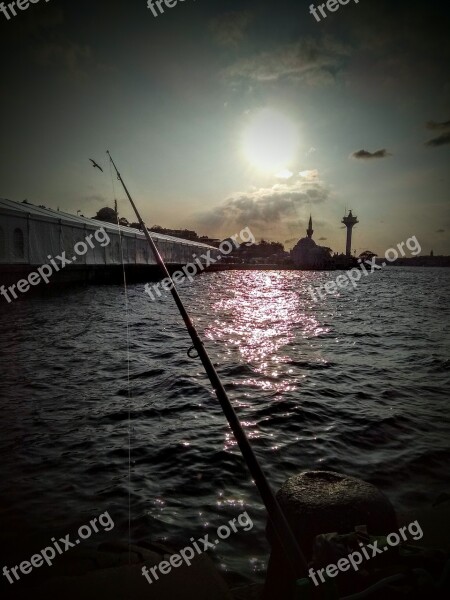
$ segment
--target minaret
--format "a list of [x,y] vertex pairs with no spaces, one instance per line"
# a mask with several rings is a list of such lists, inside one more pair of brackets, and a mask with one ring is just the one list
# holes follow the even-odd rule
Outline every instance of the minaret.
[[312,228],[312,219],[311,214],[309,220],[309,225],[307,230],[306,231],[308,238],[311,238],[314,232]]
[[346,247],[346,256],[351,256],[351,248],[352,232],[353,226],[359,222],[357,218],[352,215],[352,211],[350,209],[348,216],[344,216],[342,223],[346,225],[347,230]]

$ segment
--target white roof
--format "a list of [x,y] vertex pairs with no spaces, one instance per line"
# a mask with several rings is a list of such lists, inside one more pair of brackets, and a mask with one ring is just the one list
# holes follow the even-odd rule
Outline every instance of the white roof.
[[[80,225],[89,225],[96,228],[103,227],[105,230],[118,233],[136,235],[145,239],[144,233],[137,229],[105,222],[94,219],[67,213],[48,208],[42,208],[30,203],[18,202],[7,199],[0,198],[0,213],[11,212],[17,212],[22,213],[43,219],[58,222],[60,221]],[[196,241],[183,239],[150,231],[151,237],[157,239],[175,242],[182,244],[194,245],[206,248],[213,248],[212,246]]]

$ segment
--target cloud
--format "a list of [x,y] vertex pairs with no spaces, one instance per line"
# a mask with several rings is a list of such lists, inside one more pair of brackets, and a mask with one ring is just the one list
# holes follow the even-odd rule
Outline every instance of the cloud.
[[328,239],[325,237],[321,237],[320,236],[319,241],[325,241]]
[[288,169],[284,169],[282,170],[276,174],[276,177],[280,179],[289,179],[295,174]]
[[426,126],[427,128],[433,130],[445,130],[443,131],[450,129],[450,121],[444,122],[427,121]]
[[213,19],[210,23],[210,29],[216,42],[220,45],[225,47],[234,49],[238,47],[244,38],[245,33],[253,18],[253,14],[249,11],[233,11],[221,15]]
[[226,69],[224,75],[226,80],[237,82],[244,80],[262,83],[269,83],[287,79],[297,81],[302,81],[310,85],[321,85],[334,82],[336,73],[342,68],[343,64],[350,53],[349,47],[331,38],[327,37],[320,40],[307,38],[281,46],[273,50],[263,51],[253,55],[240,59]]
[[436,233],[445,233],[445,230],[443,229],[440,229],[436,230]]
[[450,131],[442,133],[440,136],[431,139],[426,142],[425,143],[426,146],[431,147],[438,147],[443,145],[450,144]]
[[448,144],[450,143],[450,121],[442,122],[428,121],[426,124],[427,129],[438,131],[443,131],[442,134],[425,142],[425,145],[429,147],[437,147]]
[[363,149],[350,154],[353,159],[360,159],[364,160],[385,158],[392,155],[385,149],[378,150],[372,153]]
[[35,55],[35,60],[42,66],[58,65],[62,67],[68,74],[78,76],[85,76],[87,67],[89,66],[92,60],[92,53],[89,45],[82,45],[66,40],[61,40],[45,43],[38,48]]
[[0,45],[5,42],[24,47],[30,54],[30,59],[43,68],[54,67],[61,69],[65,74],[76,79],[86,76],[91,66],[100,67],[93,60],[91,47],[86,44],[82,44],[69,40],[63,30],[66,21],[62,8],[50,5],[43,11],[27,11],[17,19],[17,24],[12,30],[14,39],[9,40],[9,35],[0,37]]
[[319,180],[310,181],[299,178],[294,178],[288,182],[277,183],[272,186],[259,188],[254,187],[247,191],[234,193],[219,206],[199,216],[203,224],[214,227],[218,227],[228,224],[240,224],[248,226],[263,226],[286,223],[296,217],[299,208],[307,204],[318,204],[326,201],[329,195],[329,189]]
[[317,179],[319,174],[317,169],[314,169],[310,170],[306,170],[299,172],[299,176],[310,181]]

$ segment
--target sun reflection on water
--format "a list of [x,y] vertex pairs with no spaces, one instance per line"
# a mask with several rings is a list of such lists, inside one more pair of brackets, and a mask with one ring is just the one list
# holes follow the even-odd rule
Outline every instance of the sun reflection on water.
[[[234,288],[213,306],[218,318],[207,328],[206,334],[209,339],[221,340],[229,350],[233,348],[238,351],[242,360],[251,367],[256,376],[239,382],[268,391],[279,392],[292,391],[298,386],[305,375],[292,368],[297,361],[314,359],[308,339],[328,331],[319,321],[308,305],[286,280],[286,272],[268,271],[242,271],[234,274]],[[304,347],[297,344],[302,338],[305,342]]]

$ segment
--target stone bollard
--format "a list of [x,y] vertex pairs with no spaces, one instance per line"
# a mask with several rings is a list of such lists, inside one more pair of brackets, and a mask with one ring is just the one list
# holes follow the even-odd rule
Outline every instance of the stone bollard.
[[[312,550],[314,538],[319,534],[335,532],[341,534],[353,532],[356,526],[366,525],[369,535],[385,535],[397,529],[397,521],[394,509],[387,497],[371,484],[349,476],[333,472],[323,471],[308,471],[289,478],[283,485],[277,495],[278,500],[290,524],[307,561],[311,560]],[[282,551],[275,537],[269,520],[266,531],[272,549],[268,567],[263,600],[293,600],[295,582],[292,578]]]

